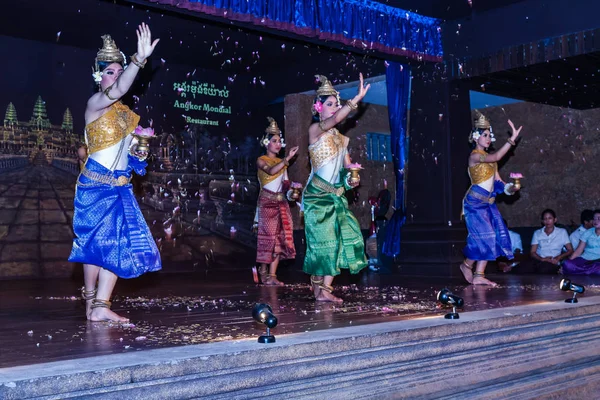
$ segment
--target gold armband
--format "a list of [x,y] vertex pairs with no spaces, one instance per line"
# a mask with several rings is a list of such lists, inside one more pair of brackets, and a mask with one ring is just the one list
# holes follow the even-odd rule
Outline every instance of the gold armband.
[[103,92],[109,99],[115,101],[113,100],[118,100],[118,97],[116,98],[111,97],[109,93],[112,88],[114,84],[106,88]]

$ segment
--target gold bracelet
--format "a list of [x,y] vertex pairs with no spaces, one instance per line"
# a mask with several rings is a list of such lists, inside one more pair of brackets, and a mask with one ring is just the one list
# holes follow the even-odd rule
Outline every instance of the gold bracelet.
[[511,146],[516,146],[516,144],[513,140],[509,138],[507,141]]
[[346,105],[352,110],[356,110],[358,108],[358,104],[353,104],[350,100],[346,102]]
[[143,62],[138,61],[136,57],[137,53],[134,53],[130,58],[131,62],[141,69],[143,69],[147,61],[148,60],[144,60]]
[[286,167],[289,166],[289,162],[285,157],[283,160],[284,164]]

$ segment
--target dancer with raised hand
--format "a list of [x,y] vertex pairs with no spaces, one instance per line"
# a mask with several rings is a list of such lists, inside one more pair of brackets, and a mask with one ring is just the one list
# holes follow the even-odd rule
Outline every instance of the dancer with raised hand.
[[348,208],[348,203],[344,193],[359,185],[359,180],[350,179],[350,174],[346,169],[352,165],[348,150],[349,139],[340,133],[336,128],[350,113],[358,108],[358,104],[368,92],[370,85],[364,85],[362,73],[359,75],[360,84],[357,95],[343,106],[340,105],[339,94],[325,76],[318,76],[320,84],[313,106],[313,119],[309,129],[309,154],[312,169],[303,196],[303,203],[307,249],[303,268],[305,273],[310,274],[312,287],[316,300],[342,303],[342,299],[334,296],[332,284],[335,276],[339,275],[342,269],[348,269],[354,275],[367,266],[364,250],[364,242],[358,221]]
[[[467,245],[464,250],[465,259],[460,266],[461,271],[468,282],[477,285],[486,285],[497,286],[497,284],[485,278],[485,270],[488,262],[503,256],[509,259],[513,258],[509,233],[495,202],[498,194],[503,193],[511,196],[520,188],[511,183],[505,183],[499,175],[497,164],[508,152],[511,147],[516,145],[516,141],[522,128],[516,129],[512,121],[507,120],[513,132],[507,142],[496,153],[488,153],[487,150],[495,139],[489,120],[480,113],[475,122],[475,128],[469,136],[469,141],[474,148],[469,157],[468,164],[468,169],[471,185],[463,200],[463,212],[468,232]],[[476,262],[475,271],[473,269],[473,262]]]
[[128,319],[110,310],[111,305],[110,298],[118,278],[133,278],[147,272],[162,269],[159,252],[134,196],[130,179],[133,171],[141,175],[145,174],[147,152],[138,150],[138,141],[131,135],[141,118],[120,101],[132,85],[136,76],[154,50],[160,39],[152,41],[150,28],[143,23],[137,28],[137,52],[130,57],[130,65],[109,34],[102,36],[103,46],[98,53],[92,75],[99,89],[88,101],[85,114],[85,138],[89,153],[77,181],[74,203],[73,227],[75,235],[69,261],[82,263],[84,267],[84,285],[81,296],[86,300],[86,315],[88,320],[99,321],[128,322]]

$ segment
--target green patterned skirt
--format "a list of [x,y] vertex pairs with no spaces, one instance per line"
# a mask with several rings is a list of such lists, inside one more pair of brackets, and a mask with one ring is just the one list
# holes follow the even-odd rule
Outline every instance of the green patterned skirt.
[[348,208],[348,202],[344,195],[345,190],[343,184],[332,185],[319,177],[315,174],[303,193],[306,246],[306,254],[303,267],[304,273],[320,276],[328,275],[333,276],[339,275],[342,269],[348,269],[354,275],[367,266],[364,250],[364,242],[358,221]]

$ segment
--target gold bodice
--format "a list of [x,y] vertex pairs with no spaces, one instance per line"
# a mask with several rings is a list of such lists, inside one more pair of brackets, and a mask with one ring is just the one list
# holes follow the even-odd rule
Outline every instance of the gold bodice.
[[[481,162],[477,164],[468,168],[469,175],[472,185],[479,184],[486,181],[490,178],[494,176],[497,170],[497,163],[491,163]],[[487,153],[473,149],[473,153],[481,154],[483,157],[487,156]]]
[[[288,166],[284,166],[280,171],[273,175],[270,175],[258,167],[258,179],[261,186],[262,187],[271,182],[275,180],[284,173]],[[271,158],[266,155],[264,155],[258,158],[263,161],[270,167],[271,167],[283,161],[279,158]]]
[[337,129],[333,128],[322,134],[316,142],[308,146],[309,154],[313,169],[318,170],[325,164],[338,156],[340,152],[344,151],[347,147],[349,140],[346,136],[342,135]]
[[139,122],[140,116],[136,114],[125,105],[120,102],[115,102],[104,115],[103,115],[85,126],[89,154],[105,149],[117,143],[124,138],[135,129]]

